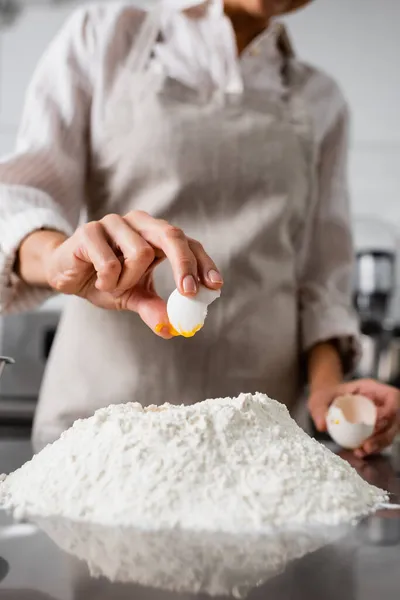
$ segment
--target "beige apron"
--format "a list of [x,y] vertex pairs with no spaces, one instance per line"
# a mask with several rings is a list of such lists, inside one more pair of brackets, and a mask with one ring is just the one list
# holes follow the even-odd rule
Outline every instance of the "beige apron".
[[[225,282],[222,296],[210,308],[205,328],[192,339],[161,340],[141,322],[136,313],[104,311],[78,298],[70,298],[60,324],[44,380],[34,430],[36,449],[55,439],[78,418],[89,416],[97,409],[113,403],[136,401],[146,405],[166,402],[190,404],[211,397],[235,396],[242,392],[264,392],[292,407],[299,394],[299,324],[296,270],[312,194],[313,148],[310,121],[300,101],[298,76],[287,52],[285,73],[289,91],[284,99],[272,92],[246,88],[243,94],[230,95],[214,90],[193,90],[174,80],[157,75],[148,66],[158,31],[155,13],[151,13],[143,25],[123,69],[115,82],[111,101],[106,112],[102,155],[93,158],[92,172],[97,175],[97,191],[105,170],[99,166],[107,164],[108,194],[88,194],[88,219],[98,220],[108,213],[124,214],[138,208],[183,228],[188,235],[201,241],[223,273]],[[163,265],[156,271],[156,288],[165,298],[174,287],[168,264]]]

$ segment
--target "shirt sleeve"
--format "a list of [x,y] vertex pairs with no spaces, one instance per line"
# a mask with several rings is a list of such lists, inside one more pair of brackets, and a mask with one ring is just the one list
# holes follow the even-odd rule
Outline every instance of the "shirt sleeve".
[[347,176],[349,116],[347,106],[343,105],[323,139],[319,151],[316,202],[308,224],[309,230],[300,277],[299,295],[300,299],[302,344],[304,352],[308,352],[315,344],[326,341],[335,340],[341,352],[345,371],[349,372],[355,367],[360,351],[358,321],[352,306],[353,241],[352,236]]
[[0,313],[11,313],[32,308],[50,295],[50,291],[29,286],[13,275],[13,267],[18,249],[24,238],[34,231],[45,228],[57,230],[70,236],[77,226],[84,201],[88,128],[91,99],[90,46],[94,42],[86,12],[80,9],[71,18],[47,50],[37,68],[28,90],[14,154],[0,161]]

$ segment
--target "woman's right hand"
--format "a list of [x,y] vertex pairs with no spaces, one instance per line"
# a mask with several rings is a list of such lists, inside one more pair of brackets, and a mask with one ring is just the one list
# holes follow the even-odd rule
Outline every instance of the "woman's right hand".
[[155,292],[152,275],[155,266],[167,257],[171,265],[177,287],[183,295],[194,296],[197,292],[199,282],[211,289],[219,289],[223,282],[218,270],[199,242],[187,237],[182,230],[164,221],[156,219],[141,211],[132,211],[123,217],[114,214],[108,215],[99,221],[88,223],[82,226],[69,238],[55,232],[45,231],[32,233],[21,246],[19,256],[21,277],[29,283],[38,283],[30,278],[26,267],[35,234],[42,237],[41,257],[43,257],[45,278],[50,287],[61,293],[79,296],[102,308],[135,311],[151,329],[164,338],[172,337],[166,310],[166,303]]

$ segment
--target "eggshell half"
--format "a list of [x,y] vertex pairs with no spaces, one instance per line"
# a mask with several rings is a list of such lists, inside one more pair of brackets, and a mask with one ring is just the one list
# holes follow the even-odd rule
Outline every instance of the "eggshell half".
[[327,416],[327,427],[329,434],[336,443],[345,449],[355,449],[360,447],[372,434],[375,428],[377,416],[377,410],[375,405],[369,398],[359,395],[347,395],[338,398],[334,401],[329,410]]
[[196,297],[187,297],[180,294],[176,289],[170,296],[167,303],[167,312],[169,320],[174,329],[180,334],[186,337],[190,337],[196,333],[204,324],[207,314],[208,306],[221,295],[220,290],[211,290],[201,285]]

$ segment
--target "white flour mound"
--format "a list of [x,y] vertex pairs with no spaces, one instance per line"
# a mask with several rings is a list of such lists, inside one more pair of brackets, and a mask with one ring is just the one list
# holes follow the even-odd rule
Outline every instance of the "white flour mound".
[[115,405],[100,410],[91,418],[78,421],[54,443],[48,446],[21,468],[0,482],[0,506],[13,510],[17,518],[58,516],[112,526],[132,526],[151,530],[175,527],[199,531],[246,532],[267,530],[275,526],[330,525],[349,523],[373,510],[388,499],[386,493],[364,482],[352,467],[303,432],[291,418],[285,406],[261,394],[243,394],[236,398],[207,400],[192,406],[164,406],[143,408],[138,404]]

